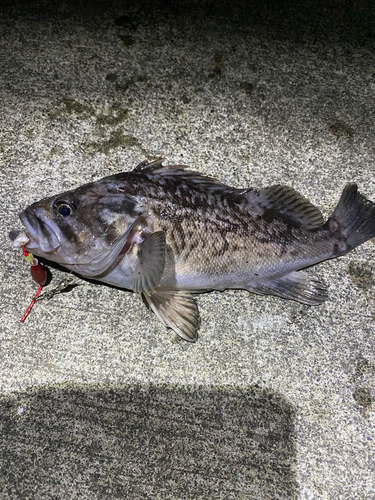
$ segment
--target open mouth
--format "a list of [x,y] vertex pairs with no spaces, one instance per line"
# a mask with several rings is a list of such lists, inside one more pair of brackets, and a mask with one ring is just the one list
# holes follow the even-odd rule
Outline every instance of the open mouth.
[[20,218],[27,230],[28,236],[30,240],[26,247],[31,250],[39,249],[46,254],[54,251],[60,246],[60,241],[58,236],[49,221],[43,220],[37,216],[33,210],[27,209],[19,215]]

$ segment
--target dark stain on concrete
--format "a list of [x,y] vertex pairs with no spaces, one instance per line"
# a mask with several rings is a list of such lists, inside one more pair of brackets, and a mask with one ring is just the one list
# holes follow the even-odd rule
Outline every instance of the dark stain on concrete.
[[[96,122],[100,125],[108,125],[110,126],[117,125],[123,122],[128,118],[129,110],[123,107],[120,103],[114,102],[109,108],[108,113],[97,113],[94,107],[86,103],[80,102],[72,98],[64,97],[57,103],[58,107],[53,110],[50,114],[50,119],[56,119],[64,117],[67,113],[74,116],[79,119],[87,119],[96,115]],[[107,80],[115,82],[117,78],[117,75],[107,74]]]
[[344,122],[337,120],[328,125],[328,129],[330,133],[339,138],[339,137],[343,137],[352,138],[354,133],[353,128],[348,125]]
[[120,35],[119,37],[120,39],[126,47],[133,45],[134,41],[134,39],[131,35],[127,34],[123,35]]
[[91,142],[84,146],[86,152],[88,153],[101,152],[99,153],[109,154],[111,151],[120,147],[138,147],[147,158],[150,156],[138,139],[130,135],[124,134],[122,128],[112,131],[108,139],[96,142]]
[[114,24],[119,28],[128,30],[132,31],[136,31],[144,19],[144,13],[135,6],[132,7],[124,14],[114,20]]
[[364,291],[372,291],[374,280],[373,271],[373,267],[366,263],[360,263],[350,262],[346,268],[346,271],[354,285]]
[[126,93],[129,89],[133,89],[138,87],[138,86],[147,88],[150,87],[150,79],[151,78],[146,75],[140,75],[131,79],[121,79],[121,78],[115,81],[114,82],[114,87],[117,92]]
[[95,114],[95,113],[94,109],[90,105],[86,103],[82,103],[72,98],[66,97],[65,97],[61,99],[61,103],[65,105],[65,107],[66,111],[70,114],[83,115],[89,115],[91,116]]
[[256,86],[252,83],[245,81],[243,82],[241,82],[240,87],[241,90],[245,92],[248,96],[251,96],[253,94],[255,87]]
[[108,73],[106,76],[106,80],[112,83],[113,83],[118,80],[118,75],[115,73]]
[[129,114],[129,110],[122,107],[120,104],[114,103],[109,110],[110,112],[106,114],[102,113],[97,115],[96,120],[99,125],[117,125],[123,122],[127,119]]
[[215,54],[214,59],[214,66],[212,70],[209,74],[208,76],[209,78],[213,78],[221,76],[223,67],[223,55],[221,54]]
[[354,374],[352,378],[353,381],[355,381],[359,378],[369,374],[375,376],[375,364],[364,358],[362,358],[357,361],[356,369]]
[[356,402],[360,408],[361,414],[367,418],[369,413],[372,409],[373,401],[373,398],[370,392],[367,387],[361,386],[363,387],[357,387],[353,392],[353,397]]

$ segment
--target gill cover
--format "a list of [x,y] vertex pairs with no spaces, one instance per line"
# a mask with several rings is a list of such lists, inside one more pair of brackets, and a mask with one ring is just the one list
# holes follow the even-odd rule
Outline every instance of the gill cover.
[[132,247],[134,236],[139,226],[143,221],[144,217],[140,215],[123,234],[113,241],[109,248],[98,253],[93,257],[82,258],[82,256],[79,257],[76,264],[69,265],[69,268],[86,277],[95,277],[103,274],[113,265],[117,258],[121,253],[125,253]]

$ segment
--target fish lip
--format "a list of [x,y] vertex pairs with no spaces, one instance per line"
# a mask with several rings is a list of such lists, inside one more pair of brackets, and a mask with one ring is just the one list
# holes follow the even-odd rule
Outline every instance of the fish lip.
[[50,253],[56,251],[61,246],[59,237],[51,225],[48,220],[39,218],[34,210],[28,209],[20,213],[19,217],[24,226],[26,227],[27,235],[30,239],[26,246],[27,248],[36,250],[40,249],[45,253]]

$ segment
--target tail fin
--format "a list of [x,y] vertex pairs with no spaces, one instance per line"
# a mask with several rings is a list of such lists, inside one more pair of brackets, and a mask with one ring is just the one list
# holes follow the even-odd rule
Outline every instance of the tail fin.
[[330,230],[335,232],[339,231],[346,239],[349,248],[347,251],[354,248],[375,236],[375,204],[359,193],[356,184],[352,183],[345,187],[339,202],[336,208],[326,224]]

